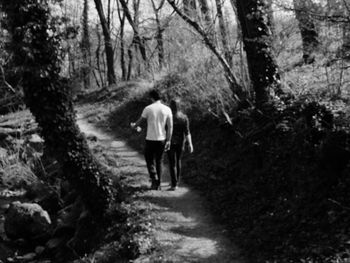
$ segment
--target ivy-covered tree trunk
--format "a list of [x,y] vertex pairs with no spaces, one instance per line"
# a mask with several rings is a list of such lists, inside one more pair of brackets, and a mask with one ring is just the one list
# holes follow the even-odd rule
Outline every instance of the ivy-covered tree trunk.
[[247,56],[247,62],[255,96],[255,102],[257,107],[261,107],[265,103],[269,102],[270,98],[271,89],[279,88],[280,78],[278,71],[278,67],[275,60],[272,47],[271,31],[268,24],[268,17],[266,0],[237,0],[236,2],[238,18],[239,20],[242,32],[244,46]]
[[47,1],[43,0],[2,0],[3,11],[7,14],[7,28],[12,37],[12,41],[10,46],[14,64],[17,66],[25,96],[26,103],[42,130],[42,135],[45,140],[46,146],[62,165],[67,179],[82,197],[87,206],[95,217],[101,219],[113,198],[109,179],[101,173],[98,163],[90,152],[86,141],[76,124],[75,114],[70,95],[70,89],[66,80],[60,79],[60,68],[59,51],[60,39],[50,18],[50,13]]
[[304,63],[309,64],[314,62],[315,58],[314,53],[315,49],[317,49],[319,45],[318,34],[316,27],[315,22],[310,13],[313,8],[313,4],[311,0],[293,0],[295,12],[296,19],[298,20],[301,37],[302,41],[303,53],[303,57]]
[[108,83],[109,85],[117,83],[116,82],[116,77],[114,69],[114,51],[111,37],[107,19],[106,18],[103,10],[103,6],[101,0],[94,0],[95,2],[96,7],[100,20],[104,37],[107,66],[107,73]]

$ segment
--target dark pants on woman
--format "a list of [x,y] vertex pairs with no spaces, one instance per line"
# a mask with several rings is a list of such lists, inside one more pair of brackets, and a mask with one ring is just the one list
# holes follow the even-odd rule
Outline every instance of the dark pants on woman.
[[165,141],[156,141],[146,140],[145,145],[145,153],[144,153],[148,171],[151,179],[152,181],[152,188],[157,188],[159,187],[161,182],[162,168],[163,156],[165,144]]
[[176,187],[179,182],[180,177],[181,173],[181,158],[183,149],[183,145],[181,144],[172,144],[169,151],[168,150],[169,168],[170,166],[171,183],[172,187]]

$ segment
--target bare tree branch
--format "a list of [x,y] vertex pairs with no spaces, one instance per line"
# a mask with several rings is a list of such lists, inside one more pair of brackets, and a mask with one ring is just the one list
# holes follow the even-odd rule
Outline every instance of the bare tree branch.
[[125,0],[119,0],[121,4],[124,11],[126,17],[128,21],[134,32],[134,37],[133,42],[137,43],[138,46],[143,60],[146,62],[147,61],[145,43],[144,44],[145,40],[144,38],[141,38],[138,28],[135,24],[135,18],[134,20],[131,16],[131,13]]
[[4,70],[2,66],[0,64],[0,70],[2,81],[5,85],[11,92],[15,94],[16,92],[14,88],[6,81]]
[[235,95],[241,94],[243,92],[243,88],[238,82],[237,78],[234,73],[230,67],[228,62],[227,61],[214,44],[206,33],[204,29],[195,21],[181,11],[180,10],[176,5],[174,0],[167,0],[168,2],[173,8],[178,15],[193,28],[195,29],[198,34],[202,37],[205,44],[213,53],[217,58],[221,64],[224,69],[225,73],[225,75],[230,85],[230,87],[232,91]]

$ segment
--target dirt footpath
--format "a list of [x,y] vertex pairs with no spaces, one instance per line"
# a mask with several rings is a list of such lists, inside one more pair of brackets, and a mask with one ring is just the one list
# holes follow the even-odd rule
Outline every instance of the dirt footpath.
[[108,147],[109,151],[113,151],[128,164],[122,167],[124,173],[132,176],[130,183],[134,187],[141,190],[137,193],[137,199],[151,211],[152,223],[154,227],[154,235],[157,245],[156,250],[150,255],[144,256],[134,261],[136,263],[190,262],[211,263],[239,263],[244,262],[240,257],[237,247],[225,237],[225,229],[214,223],[209,211],[205,206],[204,198],[199,195],[199,193],[186,186],[181,185],[176,191],[166,191],[169,187],[169,176],[167,170],[163,176],[162,191],[146,190],[149,186],[148,176],[143,156],[128,147],[124,141],[97,128],[84,119],[79,119],[78,124],[83,132],[88,135],[96,136],[98,142]]

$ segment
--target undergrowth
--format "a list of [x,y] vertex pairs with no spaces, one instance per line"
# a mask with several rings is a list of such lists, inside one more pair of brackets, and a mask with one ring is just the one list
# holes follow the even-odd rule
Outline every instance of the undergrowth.
[[[348,163],[350,158],[348,125],[344,108],[339,101],[324,101],[320,103],[301,97],[284,101],[277,101],[262,113],[253,108],[230,113],[232,126],[220,115],[223,110],[230,108],[231,100],[224,92],[218,100],[217,91],[201,93],[186,78],[171,74],[154,84],[168,102],[169,98],[181,96],[183,107],[190,119],[195,152],[185,158],[184,171],[184,180],[200,189],[212,204],[217,220],[222,221],[230,230],[231,235],[252,262],[346,262],[348,258],[350,210],[347,205],[350,199],[348,188],[350,184]],[[145,92],[139,94],[130,100],[120,101],[121,105],[111,112],[108,121],[111,127],[126,137],[133,146],[142,151],[145,128],[140,135],[130,130],[129,123],[137,119],[145,106],[150,103]]]
[[102,238],[95,245],[88,255],[73,262],[80,263],[85,263],[96,262],[100,263],[127,262],[147,253],[154,248],[154,242],[150,234],[152,230],[152,226],[149,222],[149,213],[147,209],[141,208],[134,204],[135,189],[128,187],[127,183],[124,181],[125,177],[123,173],[119,168],[126,165],[118,156],[115,152],[111,151],[103,145],[96,143],[94,138],[91,138],[90,146],[94,154],[98,159],[106,173],[113,175],[112,179],[115,190],[118,194],[118,199],[109,210],[106,216],[105,228],[98,229],[98,236]]
[[[133,206],[133,201],[131,197],[134,193],[130,188],[124,186],[123,175],[119,170],[120,166],[125,165],[117,155],[99,143],[96,138],[88,137],[93,154],[98,159],[101,170],[112,179],[116,197],[116,201],[109,210],[103,221],[96,224],[95,220],[90,220],[89,214],[74,190],[65,179],[61,166],[52,158],[44,154],[43,140],[31,140],[32,136],[41,138],[36,134],[29,136],[23,136],[16,138],[8,136],[0,142],[0,260],[7,260],[13,262],[22,262],[21,256],[35,250],[38,245],[46,249],[41,253],[36,255],[35,259],[44,260],[48,259],[54,262],[69,262],[87,253],[88,255],[74,262],[116,262],[115,260],[126,262],[148,252],[154,245],[150,235],[151,227],[148,216],[146,211]],[[41,240],[23,240],[21,244],[7,237],[4,230],[4,215],[9,204],[14,201],[36,203],[49,213],[52,222],[52,226],[46,238]],[[19,112],[13,115],[7,115],[1,121],[13,124],[30,122],[32,116],[25,112]]]

